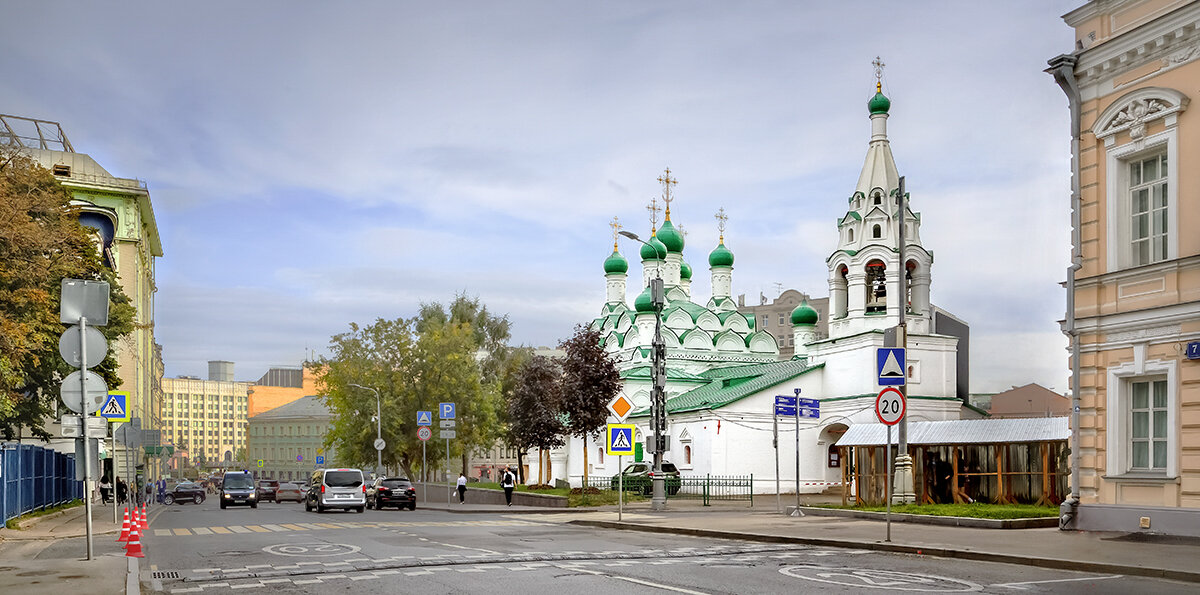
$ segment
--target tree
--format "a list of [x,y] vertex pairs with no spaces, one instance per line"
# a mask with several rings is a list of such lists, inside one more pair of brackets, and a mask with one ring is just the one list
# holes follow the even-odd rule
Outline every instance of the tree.
[[578,324],[572,337],[559,344],[567,353],[562,365],[563,373],[561,382],[562,410],[566,414],[568,431],[583,440],[583,478],[585,488],[588,480],[588,436],[594,435],[604,427],[609,417],[607,405],[621,389],[621,379],[615,364],[600,343],[600,332]]
[[[566,428],[560,409],[561,401],[561,370],[555,361],[543,356],[532,356],[524,362],[516,376],[511,397],[508,402],[509,442],[520,451],[537,448],[541,457],[543,451],[559,447],[565,443],[563,438]],[[544,483],[539,471],[538,483]],[[550,481],[547,472],[545,481]]]
[[[108,325],[99,329],[111,344],[133,331],[134,309],[111,270],[104,266],[87,231],[79,224],[76,211],[70,206],[71,196],[50,172],[12,148],[0,149],[0,433],[7,440],[20,435],[23,427],[42,439],[51,438],[42,425],[52,415],[62,379],[73,370],[58,354],[57,342],[65,327],[58,321],[62,278],[108,281],[110,285],[110,312]],[[101,375],[111,390],[121,386],[114,349],[93,371]]]

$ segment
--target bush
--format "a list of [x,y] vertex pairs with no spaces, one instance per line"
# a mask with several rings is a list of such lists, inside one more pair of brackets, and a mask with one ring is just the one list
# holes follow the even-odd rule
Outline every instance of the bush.
[[594,487],[588,487],[586,488],[572,488],[570,492],[571,495],[580,495],[584,494],[591,495],[597,495],[601,494],[601,489]]

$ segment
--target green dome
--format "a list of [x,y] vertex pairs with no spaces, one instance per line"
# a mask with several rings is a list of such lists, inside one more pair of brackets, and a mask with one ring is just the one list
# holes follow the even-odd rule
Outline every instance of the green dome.
[[811,326],[816,324],[819,318],[817,311],[810,307],[806,300],[795,308],[791,314],[791,321],[793,326]]
[[640,254],[642,261],[651,260],[664,260],[668,252],[667,247],[655,236],[650,239],[647,243],[642,246]]
[[615,250],[604,262],[604,270],[606,274],[620,273],[623,274],[628,272],[628,263],[626,259]]
[[639,313],[653,313],[654,310],[650,287],[646,287],[645,290],[636,297],[634,303],[635,311]]
[[710,267],[715,267],[719,266],[726,267],[732,267],[734,263],[734,254],[722,243],[709,254],[709,261]]
[[690,280],[692,277],[692,269],[686,261],[681,264],[681,279],[686,280]]
[[657,232],[656,237],[663,243],[667,250],[673,253],[681,253],[684,247],[684,238],[674,226],[668,218]]
[[881,92],[877,91],[873,98],[869,99],[868,106],[871,115],[882,114],[887,114],[890,108],[890,100],[885,96]]

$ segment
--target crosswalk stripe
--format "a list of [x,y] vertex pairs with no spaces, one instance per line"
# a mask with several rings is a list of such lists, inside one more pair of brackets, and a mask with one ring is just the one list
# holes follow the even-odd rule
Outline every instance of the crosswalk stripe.
[[155,529],[154,532],[155,536],[167,536],[172,535],[171,531],[168,529]]
[[330,529],[334,529],[343,528],[338,525],[330,523],[317,523],[317,525],[323,528]]
[[320,525],[311,523],[297,523],[302,527],[313,530],[322,530],[326,528]]
[[171,530],[173,531],[175,535],[190,535],[191,533],[185,528],[178,528]]
[[270,530],[257,525],[249,525],[244,527],[251,530],[251,531],[260,533],[271,532]]
[[224,527],[209,527],[214,533],[223,534],[228,534],[233,533],[228,528]]
[[297,524],[282,524],[279,526],[295,531],[302,531],[307,529]]
[[290,531],[290,529],[285,528],[281,526],[273,524],[264,524],[263,527],[271,531],[276,532],[283,532]]
[[236,533],[251,533],[252,531],[244,527],[240,526],[228,526],[229,529]]
[[192,528],[191,531],[197,535],[208,535],[212,534],[211,530],[207,528],[199,527],[201,528]]

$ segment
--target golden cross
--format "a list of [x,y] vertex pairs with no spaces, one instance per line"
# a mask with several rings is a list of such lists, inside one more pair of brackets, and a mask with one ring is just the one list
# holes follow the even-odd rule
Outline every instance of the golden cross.
[[877,92],[881,92],[881,82],[883,71],[885,64],[878,55],[872,63],[874,70],[875,75],[877,79]]
[[718,226],[720,233],[720,243],[723,244],[723,234],[726,228],[726,224],[728,217],[725,212],[722,206],[715,216],[718,222]]
[[667,167],[663,176],[658,177],[657,179],[663,186],[663,199],[666,205],[665,214],[665,220],[670,222],[670,203],[674,200],[671,194],[671,187],[677,184],[677,179],[673,179],[670,174],[671,174],[669,167]]
[[614,216],[611,223],[608,224],[612,228],[612,232],[614,243],[614,252],[618,252],[618,234],[622,227],[619,221],[618,217]]
[[678,233],[679,232],[684,239],[686,242],[686,240],[688,233],[684,228],[685,227],[681,224],[677,226]]
[[651,235],[652,237],[656,234],[658,212],[661,210],[657,203],[657,197],[652,197],[651,203],[645,208],[649,211],[652,230]]

